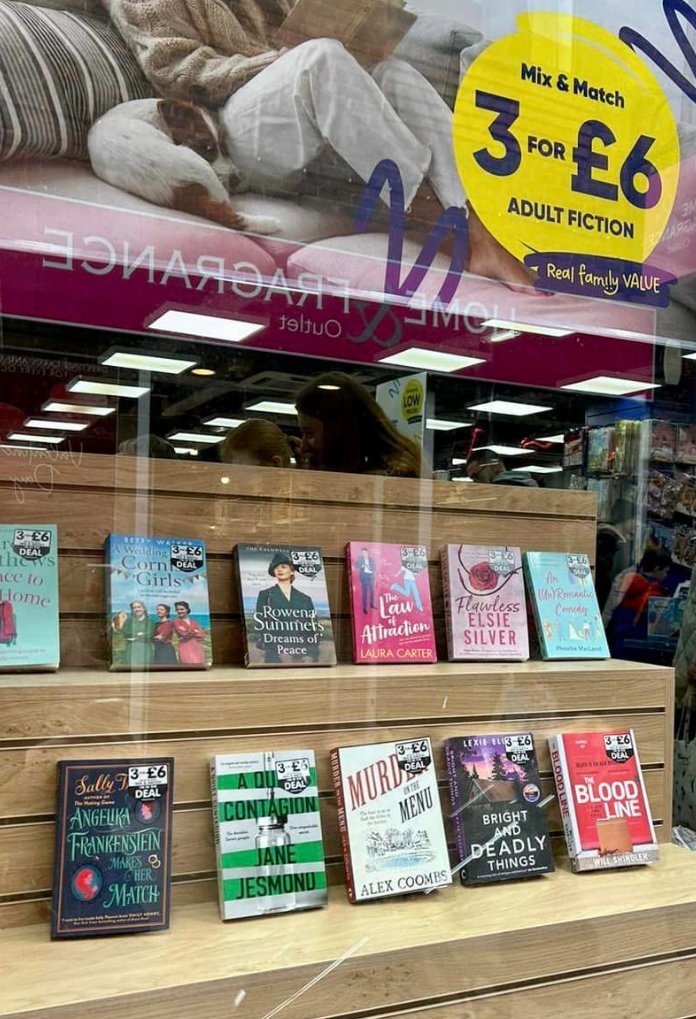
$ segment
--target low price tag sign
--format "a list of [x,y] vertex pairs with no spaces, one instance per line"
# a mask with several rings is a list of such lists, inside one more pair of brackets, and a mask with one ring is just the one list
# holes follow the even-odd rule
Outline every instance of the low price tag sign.
[[654,75],[638,55],[608,31],[581,18],[555,13],[520,15],[517,32],[494,43],[478,57],[462,81],[455,108],[454,143],[458,168],[471,204],[490,232],[516,257],[538,273],[538,286],[562,292],[666,306],[671,276],[650,263],[650,257],[664,231],[673,208],[679,177],[680,150],[676,124],[666,97]]

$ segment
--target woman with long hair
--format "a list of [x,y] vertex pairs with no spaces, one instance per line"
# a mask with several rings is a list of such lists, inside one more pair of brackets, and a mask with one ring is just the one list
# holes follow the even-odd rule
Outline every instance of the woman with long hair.
[[153,665],[158,666],[175,666],[177,662],[177,657],[172,643],[173,629],[173,623],[170,617],[172,608],[167,604],[161,603],[156,606],[157,621],[153,635],[154,649]]
[[124,639],[126,663],[132,667],[150,667],[153,663],[154,651],[153,638],[155,630],[155,624],[142,600],[136,599],[130,603],[130,614],[123,624],[121,631]]
[[421,473],[421,454],[417,445],[399,433],[367,390],[348,375],[339,371],[319,376],[301,390],[296,401],[302,435],[299,459],[300,465],[311,469],[363,474],[378,474],[405,477],[419,477]]

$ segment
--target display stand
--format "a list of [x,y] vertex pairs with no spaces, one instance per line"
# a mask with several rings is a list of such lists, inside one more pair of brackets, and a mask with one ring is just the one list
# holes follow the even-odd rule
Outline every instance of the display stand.
[[[446,541],[518,544],[525,548],[594,553],[594,496],[584,493],[439,483],[84,456],[80,464],[57,463],[48,489],[33,461],[0,463],[0,521],[59,524],[63,669],[57,674],[0,676],[0,996],[0,1015],[63,1019],[161,1019],[187,1015],[260,1019],[278,1010],[284,1019],[395,1014],[411,1008],[410,1019],[502,1016],[610,1016],[609,1003],[620,995],[622,1014],[654,1018],[690,1014],[690,981],[696,974],[696,864],[688,852],[664,844],[662,861],[650,868],[576,876],[564,864],[557,811],[549,815],[560,855],[559,871],[550,878],[349,906],[345,896],[328,752],[334,746],[424,734],[432,736],[443,780],[442,737],[529,728],[537,738],[543,782],[552,789],[545,739],[551,732],[629,726],[635,728],[660,842],[669,843],[671,797],[672,671],[624,662],[594,662],[365,667],[351,665],[347,587],[342,553],[346,540],[422,542],[431,549],[436,627],[444,635],[437,552]],[[67,758],[110,758],[123,755],[169,754],[176,758],[172,929],[167,933],[57,944],[48,941],[56,761]],[[316,753],[331,889],[328,910],[224,924],[218,918],[208,776],[210,755],[266,747],[312,747]],[[124,674],[105,671],[102,540],[110,530],[207,539],[216,667],[210,673]],[[336,669],[244,670],[230,554],[236,540],[317,543],[324,549],[341,664]],[[644,1012],[647,988],[654,990],[659,1004]]]

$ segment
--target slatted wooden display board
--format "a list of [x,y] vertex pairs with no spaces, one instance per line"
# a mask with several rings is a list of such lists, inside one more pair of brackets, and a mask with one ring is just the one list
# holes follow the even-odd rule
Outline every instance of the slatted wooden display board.
[[[562,942],[582,954],[593,916],[599,916],[592,966],[612,986],[608,968],[696,947],[696,920],[686,923],[678,872],[691,858],[674,850],[665,864],[639,874],[573,876],[565,872],[533,883],[476,890],[456,888],[423,899],[347,906],[327,752],[333,747],[429,733],[436,747],[439,773],[444,779],[441,742],[445,736],[525,728],[536,733],[545,788],[552,789],[546,737],[554,732],[630,725],[635,729],[645,767],[649,798],[662,840],[669,838],[671,795],[672,671],[622,662],[591,662],[367,667],[351,665],[347,585],[343,556],[347,540],[419,543],[429,546],[436,624],[445,635],[437,555],[445,542],[506,543],[529,549],[594,552],[595,496],[551,490],[453,484],[85,456],[80,462],[0,459],[0,523],[57,523],[59,531],[63,669],[56,674],[0,676],[0,923],[13,969],[4,1015],[35,1009],[77,1018],[92,1014],[97,996],[101,1017],[186,1015],[190,1003],[200,1018],[222,1014],[220,988],[257,988],[255,1005],[239,1003],[236,1017],[260,1017],[281,1003],[285,976],[294,990],[350,947],[339,934],[377,928],[382,934],[343,965],[347,983],[326,981],[330,993],[285,1008],[286,1016],[360,1015],[442,1003],[435,1016],[489,1016],[479,992],[583,972],[589,963],[559,956],[545,969],[539,947],[517,957],[503,935],[533,899],[547,904],[543,920],[530,918],[522,941],[533,947],[555,914]],[[129,989],[140,997],[115,1001],[126,986],[87,990],[78,976],[86,945],[46,946],[51,881],[56,761],[67,758],[113,758],[125,753],[176,757],[172,933],[116,939],[126,967],[144,949],[163,955],[156,979],[131,968]],[[331,907],[320,913],[224,925],[218,920],[207,766],[213,753],[284,747],[312,747],[316,753],[331,888]],[[215,667],[210,673],[107,673],[102,541],[112,531],[204,539],[208,546]],[[231,552],[237,540],[319,544],[324,550],[341,663],[336,669],[245,670]],[[487,943],[496,955],[497,979],[452,981],[444,964],[463,950],[482,960]],[[607,950],[627,910],[644,914],[646,934]],[[472,904],[498,918],[495,930],[468,923]],[[647,922],[666,925],[659,948],[652,949]],[[409,991],[394,975],[395,966],[413,973]],[[551,823],[561,852],[559,813],[551,811]],[[365,990],[369,973],[383,985],[379,993]],[[269,963],[268,938],[285,957]],[[76,969],[72,979],[60,967],[67,958]]]

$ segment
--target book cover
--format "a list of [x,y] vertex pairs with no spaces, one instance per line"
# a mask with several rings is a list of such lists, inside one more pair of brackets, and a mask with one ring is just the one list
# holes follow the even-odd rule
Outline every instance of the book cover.
[[355,663],[429,663],[437,660],[426,547],[379,543],[350,542],[347,547],[347,560],[350,592],[354,658]]
[[468,885],[489,883],[541,875],[553,871],[554,866],[533,738],[531,732],[449,738],[444,741],[453,821],[463,883]]
[[590,428],[588,436],[587,468],[589,472],[606,473],[613,471],[615,433],[613,427]]
[[680,425],[678,428],[677,443],[677,460],[682,463],[687,464],[696,464],[696,426],[692,425]]
[[544,659],[607,659],[610,654],[595,591],[589,560],[587,555],[544,552],[525,552],[523,558],[528,592],[533,611],[539,641]]
[[449,660],[498,660],[523,661],[529,658],[527,619],[521,552],[519,548],[460,545],[451,544],[441,549],[441,559]]
[[648,598],[647,633],[649,639],[668,641],[676,643],[683,624],[686,601],[686,596],[672,597],[664,597],[658,596]]
[[286,667],[336,665],[336,657],[323,558],[320,548],[285,545],[240,543],[235,548],[235,558],[241,597],[246,645],[245,663],[251,667]]
[[220,906],[222,920],[251,917],[323,906],[327,903],[327,886],[314,752],[310,750],[283,750],[215,756],[210,764]]
[[426,891],[449,884],[452,880],[431,744],[427,736],[403,741],[339,748],[332,751],[332,764],[349,899],[353,902]]
[[209,668],[212,664],[211,625],[208,596],[206,550],[205,543],[188,539],[144,537],[136,535],[110,534],[105,543],[107,590],[107,626],[113,670],[140,669],[168,670]]
[[174,769],[174,758],[132,759],[127,758],[106,761],[72,760],[58,762],[59,781],[58,786],[55,868],[52,909],[52,938],[60,938],[166,929],[169,924],[171,868],[171,833]]
[[60,660],[57,530],[54,525],[0,525],[0,671],[53,670],[58,668]]
[[558,734],[550,739],[551,760],[565,835],[572,866],[575,872],[645,864],[658,859],[659,854],[633,730],[601,732]]
[[646,434],[647,446],[650,459],[654,461],[672,463],[676,459],[678,437],[677,426],[669,422],[660,420],[648,420],[643,422]]

